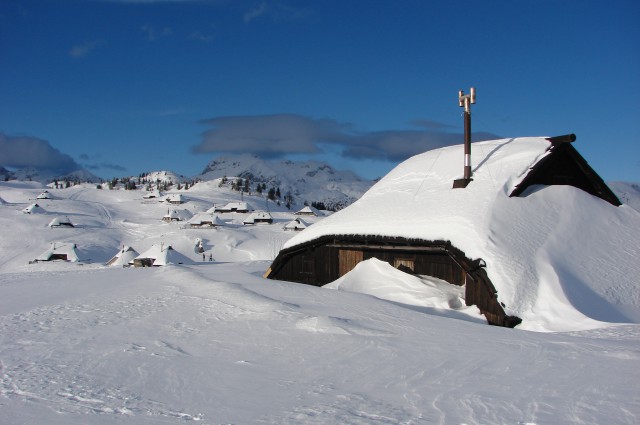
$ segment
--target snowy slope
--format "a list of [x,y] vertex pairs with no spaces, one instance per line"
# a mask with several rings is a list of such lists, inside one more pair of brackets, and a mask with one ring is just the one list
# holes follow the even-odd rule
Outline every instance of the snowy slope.
[[[485,424],[492,423],[517,424],[634,424],[640,421],[639,389],[640,325],[593,321],[592,331],[541,333],[487,326],[472,308],[462,307],[461,294],[437,281],[406,276],[384,263],[366,262],[334,284],[337,290],[266,280],[260,277],[283,245],[295,234],[281,228],[296,215],[260,197],[243,195],[219,187],[215,181],[199,183],[182,193],[186,202],[178,207],[197,214],[216,204],[245,201],[255,210],[270,210],[274,225],[242,226],[248,214],[232,213],[220,215],[227,225],[217,230],[184,229],[182,223],[164,223],[167,204],[143,199],[144,191],[99,190],[92,184],[49,190],[55,199],[42,201],[45,214],[28,215],[22,212],[43,189],[42,183],[0,181],[0,229],[0,424],[180,424],[190,421],[206,424]],[[125,244],[143,252],[158,243],[169,244],[195,264],[141,269],[104,266]],[[30,262],[56,241],[77,243],[81,263]],[[71,229],[49,229],[46,224],[56,215],[67,215],[78,227]],[[332,217],[305,217],[308,232]],[[212,261],[195,252],[196,240],[201,240]],[[610,285],[610,297],[626,297],[624,288]],[[580,286],[575,294],[588,301],[593,292]],[[553,254],[562,245],[551,239],[545,252]]]
[[0,289],[3,301],[0,313],[0,423],[95,424],[180,424],[191,421],[208,424],[398,424],[461,423],[548,424],[636,424],[640,416],[637,363],[640,359],[640,328],[634,324],[572,334],[539,334],[501,328],[440,316],[434,308],[409,308],[368,296],[287,283],[265,282],[258,277],[266,262],[149,269],[83,270],[77,266],[68,270],[0,274]]

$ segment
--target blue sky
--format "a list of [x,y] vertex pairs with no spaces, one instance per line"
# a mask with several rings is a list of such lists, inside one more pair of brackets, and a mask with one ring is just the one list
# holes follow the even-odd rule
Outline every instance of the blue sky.
[[385,174],[393,165],[411,155],[444,145],[462,143],[463,122],[456,92],[476,86],[478,99],[472,110],[472,129],[476,139],[577,133],[576,147],[605,180],[640,181],[640,78],[640,3],[636,1],[542,0],[479,1],[251,0],[83,0],[3,0],[0,4],[0,166],[17,167],[31,165],[67,168],[80,164],[102,178],[166,169],[193,177],[219,154],[248,152],[271,158],[322,159],[341,169],[351,169],[370,179]]

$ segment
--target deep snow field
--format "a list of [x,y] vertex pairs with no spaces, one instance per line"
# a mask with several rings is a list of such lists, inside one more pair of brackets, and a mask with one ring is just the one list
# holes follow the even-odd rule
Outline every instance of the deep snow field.
[[[191,215],[240,198],[240,194],[219,188],[216,182],[201,183],[182,193],[187,202],[177,207],[142,198],[144,191],[100,190],[89,184],[63,189],[48,189],[55,199],[36,201],[45,211],[36,215],[22,213],[45,187],[36,182],[1,182],[0,193],[0,424],[177,424],[193,422],[208,424],[640,424],[640,324],[590,321],[589,329],[569,332],[534,332],[488,326],[474,307],[464,307],[463,292],[437,280],[409,276],[378,260],[364,262],[327,289],[263,279],[262,275],[293,232],[283,230],[284,225],[295,217],[290,211],[257,197],[243,197],[255,209],[270,209],[275,221],[272,225],[242,226],[246,214],[222,214],[227,225],[217,230],[184,229],[184,223],[166,223],[161,220],[168,210],[187,210]],[[193,261],[189,264],[137,269],[103,265],[125,244],[141,253],[157,243],[168,244]],[[80,262],[31,262],[55,243],[76,243]],[[68,216],[76,228],[50,228],[46,225],[56,216]],[[202,241],[207,259],[194,250],[197,239]],[[322,218],[303,218],[309,225]]]

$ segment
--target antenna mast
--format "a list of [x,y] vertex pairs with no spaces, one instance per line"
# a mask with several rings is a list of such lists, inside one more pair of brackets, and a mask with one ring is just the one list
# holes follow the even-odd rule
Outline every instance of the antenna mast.
[[454,179],[453,188],[464,188],[472,181],[471,160],[471,110],[470,105],[476,103],[476,92],[474,87],[470,87],[470,94],[465,95],[463,90],[459,90],[459,106],[464,108],[464,171],[463,178],[455,180]]

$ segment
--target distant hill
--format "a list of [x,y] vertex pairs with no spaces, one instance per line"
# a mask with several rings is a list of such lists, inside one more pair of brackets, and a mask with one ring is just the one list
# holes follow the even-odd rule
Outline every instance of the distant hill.
[[147,181],[152,182],[174,183],[174,184],[186,182],[190,180],[188,177],[174,173],[175,172],[161,170],[147,173],[144,174],[144,177]]
[[0,165],[0,179],[5,180],[36,181],[44,183],[51,182],[55,180],[67,180],[77,182],[86,182],[93,183],[101,181],[101,179],[84,168],[79,169],[70,173],[62,174],[54,170],[42,169],[38,169],[31,167],[20,169],[13,171],[8,170]]
[[306,201],[310,204],[314,202],[321,202],[329,209],[340,209],[352,203],[359,198],[373,185],[373,181],[362,179],[353,172],[336,170],[326,163],[316,161],[296,162],[288,160],[274,161],[267,161],[253,155],[236,155],[219,157],[209,163],[200,175],[194,178],[207,181],[225,177],[229,178],[238,177],[249,180],[251,190],[255,190],[258,183],[263,184],[268,188],[279,188],[283,197],[289,194],[293,197],[295,203],[300,204]]

